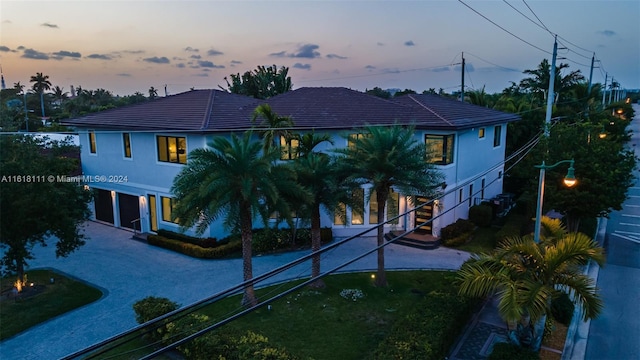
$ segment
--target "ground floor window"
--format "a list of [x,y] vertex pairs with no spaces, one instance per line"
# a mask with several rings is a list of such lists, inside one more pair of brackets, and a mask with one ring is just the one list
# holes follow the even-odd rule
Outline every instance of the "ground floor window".
[[173,213],[175,208],[176,202],[174,198],[167,197],[161,196],[162,214],[162,220],[167,222],[178,223],[178,219],[173,220]]

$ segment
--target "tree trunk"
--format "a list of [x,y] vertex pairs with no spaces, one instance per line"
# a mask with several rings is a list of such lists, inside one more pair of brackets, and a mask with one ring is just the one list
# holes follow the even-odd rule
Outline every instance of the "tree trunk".
[[[311,232],[312,252],[320,251],[321,245],[321,233],[320,212],[319,205],[317,205],[312,209],[311,220]],[[314,255],[312,259],[312,278],[320,275],[320,255]],[[310,284],[310,287],[317,288],[324,288],[326,283],[321,279],[319,279]]]
[[[248,205],[241,205],[240,216],[241,235],[242,243],[243,271],[243,278],[245,282],[250,280],[253,278],[252,269],[252,220]],[[244,293],[241,304],[247,307],[252,307],[258,304],[256,299],[253,285],[249,285],[244,289]]]
[[[377,234],[377,245],[382,246],[384,243],[384,212],[388,194],[388,188],[383,189],[376,189],[377,204],[378,210],[377,218],[378,223]],[[381,287],[385,287],[388,285],[386,277],[385,268],[384,247],[382,247],[377,250],[377,273],[375,283],[376,286]]]
[[16,265],[17,281],[19,281],[21,286],[18,289],[20,290],[24,288],[25,284],[25,278],[24,261],[21,259],[16,259]]

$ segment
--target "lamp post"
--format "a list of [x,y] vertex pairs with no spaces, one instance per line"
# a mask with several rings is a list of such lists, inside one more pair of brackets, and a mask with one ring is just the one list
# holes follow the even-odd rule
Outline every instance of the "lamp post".
[[539,165],[534,166],[540,169],[538,193],[537,196],[537,205],[534,235],[534,241],[539,244],[540,240],[540,232],[542,212],[543,202],[544,197],[545,177],[546,170],[554,168],[559,165],[564,163],[568,163],[570,164],[566,175],[564,179],[564,182],[567,187],[573,187],[577,182],[574,173],[574,159],[570,160],[563,160],[551,165],[545,165],[544,161]]

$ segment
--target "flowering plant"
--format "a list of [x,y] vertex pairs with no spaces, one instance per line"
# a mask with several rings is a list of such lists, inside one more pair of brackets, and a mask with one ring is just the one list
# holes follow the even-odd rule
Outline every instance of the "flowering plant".
[[340,296],[348,300],[357,301],[357,299],[360,299],[365,297],[364,293],[359,289],[344,289],[340,292]]

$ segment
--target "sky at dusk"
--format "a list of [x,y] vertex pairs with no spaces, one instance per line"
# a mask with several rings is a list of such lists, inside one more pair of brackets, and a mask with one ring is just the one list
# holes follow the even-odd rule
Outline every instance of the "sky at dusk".
[[49,75],[51,83],[69,91],[71,86],[89,89],[105,88],[119,95],[128,95],[138,91],[146,94],[152,85],[160,95],[178,93],[191,89],[218,88],[229,74],[242,73],[262,65],[287,66],[295,88],[314,86],[339,86],[360,90],[376,87],[422,90],[443,88],[447,92],[458,90],[461,84],[461,53],[466,59],[465,83],[467,91],[486,87],[487,93],[499,92],[523,78],[522,70],[536,68],[543,58],[551,59],[554,33],[559,36],[559,62],[569,63],[571,70],[580,70],[588,79],[592,53],[599,61],[593,75],[593,83],[604,82],[606,72],[625,88],[640,89],[640,1],[541,1],[537,0],[477,1],[273,1],[0,1],[0,61],[7,88],[18,82],[30,86],[29,78],[39,72]]

